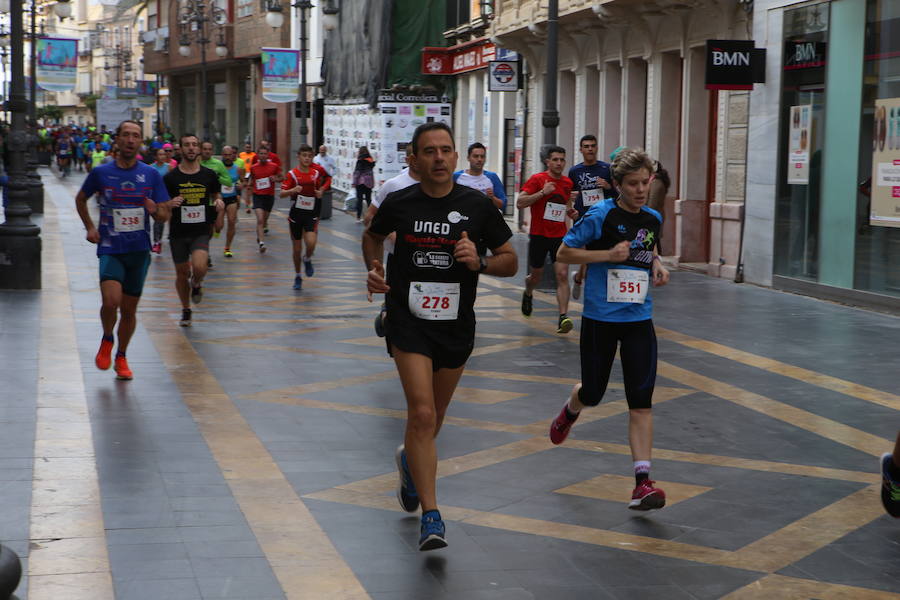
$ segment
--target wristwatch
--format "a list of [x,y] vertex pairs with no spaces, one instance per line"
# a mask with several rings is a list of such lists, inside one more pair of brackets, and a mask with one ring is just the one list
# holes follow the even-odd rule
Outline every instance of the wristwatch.
[[483,273],[487,270],[488,266],[487,257],[484,255],[479,255],[480,265],[478,273]]

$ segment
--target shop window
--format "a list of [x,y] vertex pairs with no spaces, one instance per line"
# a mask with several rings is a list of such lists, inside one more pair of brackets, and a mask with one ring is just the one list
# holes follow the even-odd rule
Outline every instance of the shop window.
[[[237,0],[236,7],[236,17],[242,17],[249,16],[253,14],[253,8],[254,0]],[[264,6],[260,8],[263,12],[265,7]]]
[[854,287],[862,290],[900,296],[900,273],[897,257],[900,253],[900,171],[900,146],[900,6],[895,0],[868,0],[865,34],[861,134],[859,149],[859,163],[855,254]]
[[830,4],[822,3],[784,11],[784,23],[782,89],[776,200],[774,271],[778,275],[814,281],[818,279],[820,200],[824,138],[824,118],[826,94],[825,75]]

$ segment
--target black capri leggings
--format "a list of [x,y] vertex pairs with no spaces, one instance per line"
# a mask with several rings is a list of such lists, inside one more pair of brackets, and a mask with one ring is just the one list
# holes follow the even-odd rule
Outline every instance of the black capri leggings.
[[616,352],[619,347],[626,397],[629,409],[651,408],[657,368],[657,343],[652,320],[632,322],[602,322],[583,317],[580,342],[582,386],[578,398],[585,406],[597,406],[605,393]]
[[371,196],[372,188],[364,185],[356,185],[357,207],[357,219],[361,218],[363,210],[363,202],[365,199],[366,207],[370,204],[372,200]]

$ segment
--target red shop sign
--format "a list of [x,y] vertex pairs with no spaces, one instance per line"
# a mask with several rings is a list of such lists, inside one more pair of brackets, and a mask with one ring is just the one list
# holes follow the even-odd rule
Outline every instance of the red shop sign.
[[421,73],[428,75],[454,75],[488,67],[489,62],[495,58],[496,50],[495,45],[486,40],[476,40],[476,41],[445,48],[439,47],[424,47],[422,53]]

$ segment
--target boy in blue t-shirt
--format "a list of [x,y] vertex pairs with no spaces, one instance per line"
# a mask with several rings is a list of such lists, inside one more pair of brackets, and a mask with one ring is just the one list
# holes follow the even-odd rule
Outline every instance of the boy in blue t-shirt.
[[[134,378],[126,359],[126,350],[136,325],[136,310],[150,262],[150,217],[163,222],[169,217],[169,197],[161,176],[155,169],[136,160],[141,141],[141,129],[139,124],[129,120],[121,123],[116,131],[118,154],[114,162],[98,166],[90,171],[76,197],[76,208],[87,232],[86,240],[97,245],[102,303],[100,314],[103,328],[103,338],[94,362],[99,369],[106,370],[112,365],[111,353],[114,342],[113,332],[119,313],[118,348],[115,360],[115,370],[118,378],[129,380]],[[100,222],[95,226],[87,208],[87,200],[96,193],[100,198]]]
[[616,199],[607,199],[592,207],[585,216],[577,221],[563,239],[557,255],[557,260],[570,264],[588,264],[581,334],[581,383],[575,385],[569,399],[551,425],[549,435],[553,444],[562,444],[583,408],[598,405],[606,390],[617,349],[621,360],[626,398],[629,410],[629,441],[632,452],[636,485],[628,508],[636,510],[658,509],[665,505],[665,493],[650,480],[650,460],[652,448],[652,397],[655,385],[657,362],[657,345],[652,319],[652,301],[649,288],[665,285],[670,276],[658,257],[658,245],[662,219],[658,212],[646,206],[654,164],[644,152],[624,148],[612,164],[614,179],[620,192]]

